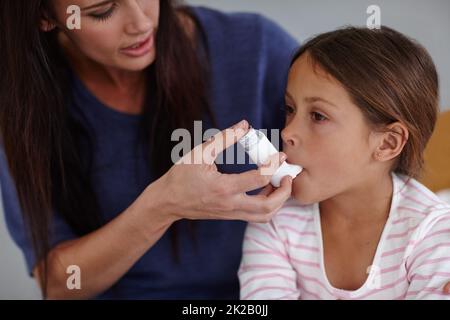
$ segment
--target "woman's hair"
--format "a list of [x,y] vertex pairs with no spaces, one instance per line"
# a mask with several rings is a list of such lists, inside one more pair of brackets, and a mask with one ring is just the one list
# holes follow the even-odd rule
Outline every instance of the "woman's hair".
[[365,28],[348,27],[319,35],[308,41],[302,46],[294,57],[294,61],[306,52],[314,66],[318,66],[340,82],[349,94],[353,102],[359,107],[370,124],[380,130],[387,130],[386,126],[397,121],[403,123],[409,131],[409,137],[392,170],[398,173],[407,175],[414,178],[419,176],[423,167],[423,152],[427,143],[433,132],[438,112],[439,88],[437,71],[431,57],[422,46],[393,29],[386,27],[372,30]]
[[[69,80],[68,63],[57,40],[58,29],[44,33],[39,28],[42,17],[54,17],[50,0],[0,0],[0,49],[2,53],[0,64],[0,136],[7,158],[10,172],[14,180],[20,204],[32,243],[37,262],[42,262],[39,274],[44,298],[47,291],[47,260],[50,249],[50,223],[54,210],[61,214],[77,236],[81,236],[96,230],[104,223],[99,210],[99,206],[89,176],[91,159],[82,162],[80,139],[89,137],[89,132],[68,113],[68,104],[73,102]],[[192,131],[194,121],[209,116],[215,124],[208,102],[207,67],[200,59],[198,48],[183,28],[176,10],[189,14],[188,8],[180,8],[174,0],[161,0],[160,5],[160,14],[156,45],[156,60],[147,70],[150,81],[141,128],[149,145],[148,156],[156,178],[164,174],[171,166],[171,132],[177,128],[185,128]],[[172,232],[173,239],[176,244],[176,232]],[[87,156],[92,156],[92,141],[90,141],[91,152]]]

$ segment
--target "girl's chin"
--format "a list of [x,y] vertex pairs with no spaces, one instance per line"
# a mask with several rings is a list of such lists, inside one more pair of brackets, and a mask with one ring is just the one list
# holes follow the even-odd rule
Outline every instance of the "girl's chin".
[[312,194],[311,191],[316,189],[315,187],[309,186],[302,181],[297,179],[300,177],[297,177],[293,182],[292,192],[291,195],[296,201],[302,205],[308,205],[313,204],[321,200],[318,194]]
[[296,201],[302,205],[307,205],[312,204],[311,199],[309,199],[307,195],[304,191],[302,192],[294,183],[291,195]]
[[302,198],[304,197],[299,197],[293,196],[293,197],[300,205],[304,206],[311,205],[315,203],[314,201],[311,201],[307,199]]

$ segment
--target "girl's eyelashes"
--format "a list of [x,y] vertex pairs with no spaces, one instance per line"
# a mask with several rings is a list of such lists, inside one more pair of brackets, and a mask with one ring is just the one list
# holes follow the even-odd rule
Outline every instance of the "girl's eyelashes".
[[287,104],[284,104],[284,106],[282,108],[283,111],[288,115],[294,114],[295,113],[295,109]]
[[[318,123],[323,123],[323,122],[328,120],[328,118],[324,115],[321,113],[315,111],[311,111],[310,113],[311,119],[313,122]],[[296,110],[296,109],[288,104],[284,104],[284,105],[281,109],[286,113],[287,117],[289,117],[295,114]]]
[[100,21],[104,21],[110,18],[113,14],[117,6],[117,3],[114,2],[109,9],[103,12],[99,13],[90,13],[89,16],[90,16],[94,19]]
[[319,123],[323,122],[327,120],[328,120],[328,118],[320,113],[316,112],[311,112],[311,118],[314,122]]

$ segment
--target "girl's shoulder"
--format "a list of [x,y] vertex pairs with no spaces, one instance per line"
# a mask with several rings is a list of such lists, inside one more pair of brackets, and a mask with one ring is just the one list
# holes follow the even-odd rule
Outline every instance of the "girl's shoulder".
[[439,230],[447,230],[450,236],[450,205],[439,198],[438,196],[417,180],[404,176],[396,175],[397,187],[397,193],[396,216],[392,224],[399,225],[408,224],[409,228],[412,232],[410,240],[412,242],[419,241],[429,236],[433,233]]
[[450,204],[446,203],[424,185],[415,179],[402,175],[394,174],[394,197],[397,203],[395,203],[398,213],[402,215],[414,216],[418,219],[422,220],[431,215],[439,215],[450,211]]

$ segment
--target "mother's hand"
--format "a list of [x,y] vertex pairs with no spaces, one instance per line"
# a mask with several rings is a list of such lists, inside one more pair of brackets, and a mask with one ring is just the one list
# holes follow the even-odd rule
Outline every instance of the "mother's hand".
[[279,188],[275,189],[267,187],[259,195],[250,196],[245,193],[269,185],[272,174],[286,160],[286,154],[278,153],[272,156],[266,165],[257,169],[238,174],[220,174],[214,162],[218,154],[234,144],[248,132],[249,126],[246,120],[217,134],[205,143],[196,147],[179,161],[160,179],[151,185],[154,191],[156,187],[160,191],[158,198],[160,203],[159,212],[163,212],[171,216],[172,220],[187,219],[194,219],[244,220],[250,222],[269,222],[274,214],[291,195],[292,180],[289,176],[284,178]]

